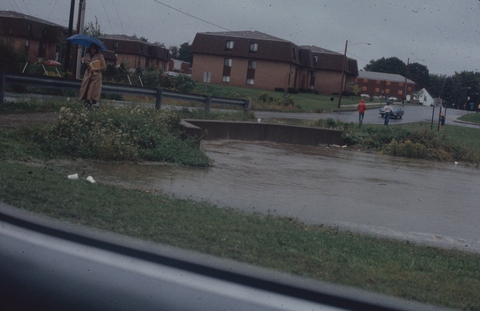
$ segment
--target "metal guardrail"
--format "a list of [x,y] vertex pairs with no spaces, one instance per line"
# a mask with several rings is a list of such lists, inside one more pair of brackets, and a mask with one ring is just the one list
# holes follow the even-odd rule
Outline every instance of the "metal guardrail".
[[[156,97],[156,101],[155,105],[156,109],[161,109],[162,99],[166,98],[191,102],[199,102],[204,103],[206,112],[209,112],[211,104],[229,105],[242,106],[247,113],[250,108],[251,102],[250,100],[216,97],[198,94],[192,94],[173,91],[157,88],[149,88],[122,84],[108,83],[103,82],[102,93],[127,94]],[[6,85],[16,85],[31,86],[49,88],[66,89],[80,90],[81,80],[76,80],[54,77],[49,77],[41,76],[8,74],[2,71],[0,74],[0,104],[4,103]]]

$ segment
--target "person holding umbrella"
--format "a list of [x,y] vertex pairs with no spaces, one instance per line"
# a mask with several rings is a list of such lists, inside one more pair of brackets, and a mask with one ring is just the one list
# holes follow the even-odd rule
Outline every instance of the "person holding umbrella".
[[80,88],[79,99],[84,101],[85,108],[90,108],[93,106],[97,107],[97,103],[100,98],[101,94],[102,84],[102,73],[106,68],[106,63],[103,55],[99,51],[99,47],[96,43],[91,43],[88,48],[84,57],[81,58],[82,63],[86,68],[85,74],[84,74]]

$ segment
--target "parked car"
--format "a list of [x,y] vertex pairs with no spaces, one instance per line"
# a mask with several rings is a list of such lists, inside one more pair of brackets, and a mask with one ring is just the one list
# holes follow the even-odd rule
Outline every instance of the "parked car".
[[[391,116],[391,118],[402,118],[404,114],[404,112],[401,107],[395,106],[394,104],[393,106],[391,102],[389,103],[392,109]],[[383,107],[379,109],[379,113],[381,117],[385,117],[384,107],[383,109]]]

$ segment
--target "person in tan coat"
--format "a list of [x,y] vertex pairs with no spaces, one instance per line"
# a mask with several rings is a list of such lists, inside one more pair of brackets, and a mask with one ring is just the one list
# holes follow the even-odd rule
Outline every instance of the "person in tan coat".
[[95,44],[92,43],[87,50],[86,55],[82,58],[82,62],[86,68],[85,74],[84,74],[80,88],[79,99],[84,101],[85,108],[90,108],[97,105],[98,100],[100,99],[102,86],[102,73],[106,68],[106,64],[105,60],[103,56],[99,51],[99,47]]

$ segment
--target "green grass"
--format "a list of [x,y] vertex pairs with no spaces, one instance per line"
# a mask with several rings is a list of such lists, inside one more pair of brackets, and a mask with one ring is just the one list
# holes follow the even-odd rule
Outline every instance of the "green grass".
[[[338,109],[338,95],[321,94],[307,93],[289,94],[292,98],[294,102],[294,107],[286,107],[279,105],[264,103],[258,99],[260,95],[265,93],[272,97],[281,99],[284,94],[279,92],[249,88],[236,87],[223,85],[214,85],[208,84],[205,88],[205,84],[198,82],[194,91],[198,93],[221,97],[252,98],[252,109],[257,110],[269,110],[291,112],[296,112],[300,111],[309,112],[327,112]],[[351,105],[357,105],[361,98],[358,96],[342,96],[341,109],[352,109]],[[378,103],[380,106],[380,101],[373,101],[374,103]]]
[[219,207],[202,202],[197,202],[102,184],[89,184],[82,175],[80,180],[67,180],[67,173],[53,166],[0,162],[0,198],[5,202],[21,208],[67,221],[152,241],[180,247],[299,275],[427,303],[466,310],[480,310],[480,297],[477,292],[480,287],[480,259],[478,255],[418,246],[391,240],[370,237],[363,235],[320,226],[306,225],[293,219],[241,212],[225,207]]
[[478,124],[480,124],[480,113],[469,113],[471,114],[467,114],[460,117],[459,120],[470,122]]
[[[0,129],[0,199],[15,206],[71,222],[245,262],[286,272],[423,302],[466,310],[480,310],[480,255],[422,247],[391,240],[377,238],[320,226],[306,225],[293,219],[241,212],[225,207],[219,207],[202,202],[186,200],[103,184],[91,184],[85,181],[85,175],[76,181],[67,180],[68,173],[59,166],[47,165],[45,159],[76,158],[79,151],[72,146],[58,150],[58,141],[74,142],[113,141],[112,148],[123,142],[110,137],[144,137],[143,132],[155,138],[154,133],[140,131],[141,125],[167,136],[166,128],[175,133],[179,118],[204,118],[248,120],[253,116],[240,113],[218,113],[206,114],[202,111],[190,112],[186,109],[175,112],[158,113],[153,110],[105,108],[101,111],[88,111],[62,108],[63,121],[51,126],[13,129]],[[308,121],[310,126],[344,129],[344,141],[380,152],[396,140],[395,152],[416,153],[415,144],[430,147],[442,156],[446,151],[465,156],[471,153],[464,145],[477,144],[478,130],[449,126],[443,132],[431,131],[427,125],[389,126],[362,126],[330,120]],[[6,114],[11,110],[23,112],[61,109],[61,105],[26,104],[3,109]],[[103,128],[112,130],[108,136],[84,137],[82,131],[86,127],[101,133]],[[93,145],[81,151],[85,158],[101,158],[92,153]],[[174,162],[181,158],[179,151],[169,154]],[[150,123],[161,124],[162,128],[156,128]],[[173,150],[168,143],[165,150]]]

